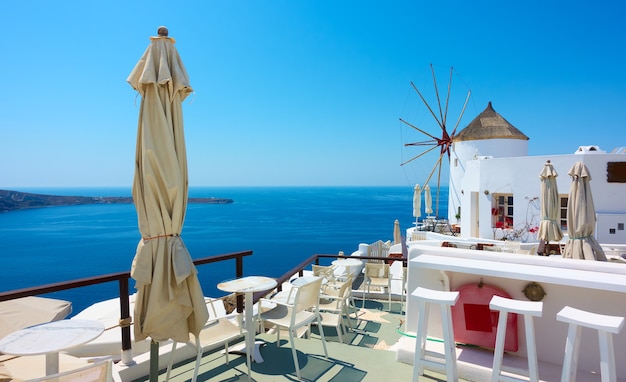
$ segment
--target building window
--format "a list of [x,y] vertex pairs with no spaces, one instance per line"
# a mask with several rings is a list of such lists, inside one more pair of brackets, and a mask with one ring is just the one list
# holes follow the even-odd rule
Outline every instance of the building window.
[[512,228],[514,223],[513,220],[513,194],[493,194],[492,205],[492,228]]
[[560,214],[559,216],[560,226],[563,233],[567,232],[567,214],[568,196],[561,196],[559,197],[560,201]]
[[607,183],[626,183],[626,162],[607,162]]

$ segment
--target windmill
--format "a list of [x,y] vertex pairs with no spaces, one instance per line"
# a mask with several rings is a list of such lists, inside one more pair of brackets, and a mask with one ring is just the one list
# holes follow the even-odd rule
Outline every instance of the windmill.
[[438,115],[433,109],[419,89],[411,81],[411,86],[415,90],[426,107],[436,122],[440,129],[438,133],[431,133],[401,118],[399,121],[426,136],[426,140],[403,144],[406,147],[418,147],[423,148],[423,150],[400,164],[403,166],[433,151],[438,150],[439,154],[426,180],[422,184],[426,185],[437,171],[437,181],[435,211],[435,216],[438,216],[442,166],[444,165],[444,158],[449,166],[453,140],[464,113],[469,100],[471,92],[468,90],[462,109],[450,133],[448,126],[448,112],[452,86],[453,68],[450,68],[450,73],[444,105],[442,105],[436,78],[435,71],[432,64],[430,64],[436,99]]

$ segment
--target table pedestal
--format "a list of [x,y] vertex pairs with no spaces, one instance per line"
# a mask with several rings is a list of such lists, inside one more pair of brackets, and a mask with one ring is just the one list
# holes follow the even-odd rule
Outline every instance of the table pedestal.
[[[220,290],[232,293],[244,293],[245,299],[244,303],[245,325],[247,332],[245,340],[245,352],[254,362],[261,363],[264,361],[260,353],[260,347],[263,341],[256,342],[255,337],[256,331],[253,316],[253,296],[254,292],[268,291],[276,287],[277,283],[274,279],[266,277],[256,276],[250,276],[242,278],[223,282],[217,286]],[[240,349],[233,349],[228,351],[241,353]]]

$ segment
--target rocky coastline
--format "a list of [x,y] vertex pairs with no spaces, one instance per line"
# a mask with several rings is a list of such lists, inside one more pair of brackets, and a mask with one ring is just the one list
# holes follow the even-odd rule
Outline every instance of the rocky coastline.
[[[65,206],[89,204],[129,204],[133,203],[132,197],[98,197],[76,196],[62,196],[37,194],[6,190],[0,190],[0,212],[6,212],[16,210],[57,206]],[[187,203],[208,204],[228,204],[233,203],[233,199],[223,198],[208,197],[206,198],[189,198]]]

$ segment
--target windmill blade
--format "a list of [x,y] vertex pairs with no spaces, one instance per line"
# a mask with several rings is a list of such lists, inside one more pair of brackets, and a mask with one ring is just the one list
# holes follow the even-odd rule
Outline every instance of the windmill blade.
[[437,83],[433,65],[431,64],[430,64],[433,80],[437,102],[439,110],[440,117],[442,122],[441,121],[440,127],[445,130],[445,116],[442,111],[440,98]]
[[424,184],[427,184],[430,180],[435,171],[440,164],[441,162],[442,155],[441,154],[439,158],[436,162],[435,165],[429,174]]
[[439,201],[440,187],[441,178],[442,162],[443,152],[440,156],[439,161],[438,171],[437,186],[435,209],[435,213],[438,218],[439,214],[438,216]]
[[452,136],[454,136],[459,125],[463,116],[470,97],[471,91],[468,91],[462,110],[456,123],[452,132]]
[[447,127],[447,117],[449,104],[449,100],[451,93],[451,88],[453,71],[453,67],[451,67],[450,70],[450,76],[448,84],[447,94],[445,106],[445,111],[443,119],[443,125]]
[[438,145],[438,141],[436,139],[434,140],[423,141],[417,142],[404,144],[405,147],[412,146],[427,146]]
[[413,125],[406,121],[401,118],[399,118],[400,121],[418,131],[426,135],[435,140],[437,139],[436,137],[421,129]]
[[415,83],[411,82],[411,85],[418,94],[420,97],[422,101],[430,112],[433,117],[438,124],[443,130],[444,128],[441,121],[439,120],[428,103],[425,99],[422,94],[417,88],[414,84]]
[[433,150],[439,146],[436,145],[431,148],[425,151],[402,163],[401,162],[401,166],[402,166],[413,161],[413,160],[417,159]]

